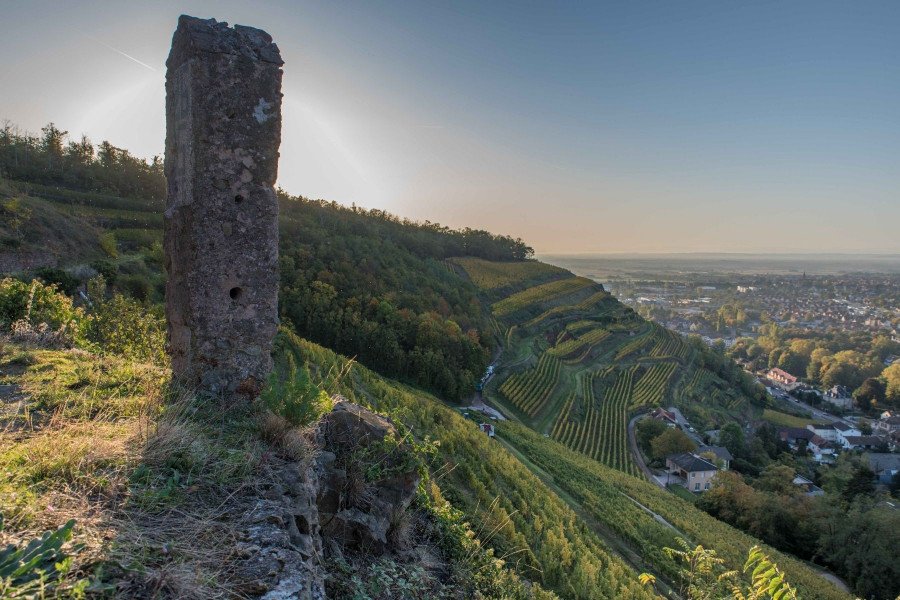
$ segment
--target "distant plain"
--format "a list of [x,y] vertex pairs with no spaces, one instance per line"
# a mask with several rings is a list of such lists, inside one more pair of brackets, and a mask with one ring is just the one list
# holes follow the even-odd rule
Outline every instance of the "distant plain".
[[724,274],[753,275],[841,275],[856,273],[900,274],[900,254],[771,254],[681,253],[681,254],[544,254],[536,256],[539,260],[568,269],[576,274],[599,281],[621,278],[641,278],[650,275],[670,274],[675,280],[685,275],[720,275]]

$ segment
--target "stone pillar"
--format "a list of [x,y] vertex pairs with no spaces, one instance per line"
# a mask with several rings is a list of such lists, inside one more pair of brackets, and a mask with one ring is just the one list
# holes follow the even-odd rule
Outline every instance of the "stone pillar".
[[259,29],[184,16],[180,16],[167,63],[166,98],[167,127],[165,165],[168,189],[164,234],[168,344],[174,376],[203,393],[257,396],[272,366],[271,350],[278,323],[278,203],[274,192],[280,144],[282,59],[269,34]]

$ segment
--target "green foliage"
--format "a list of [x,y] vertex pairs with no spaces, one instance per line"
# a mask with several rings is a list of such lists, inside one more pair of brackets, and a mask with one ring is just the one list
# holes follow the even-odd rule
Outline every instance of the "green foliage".
[[93,305],[84,324],[83,333],[85,339],[99,351],[117,354],[140,361],[163,365],[167,363],[165,348],[166,327],[164,318],[159,308],[149,308],[116,292],[108,299],[103,278],[99,277],[89,282],[89,295],[92,299]]
[[[676,563],[662,551],[662,547],[675,547],[678,536],[715,551],[729,570],[739,570],[744,563],[748,552],[758,541],[649,482],[609,468],[581,454],[575,453],[519,424],[505,421],[499,425],[499,435],[552,477],[559,487],[574,498],[588,511],[590,516],[625,540],[650,564],[663,574],[677,579],[678,571]],[[846,599],[844,594],[798,560],[772,551],[773,555],[806,599]]]
[[298,368],[294,355],[289,354],[284,357],[285,364],[271,374],[267,386],[261,394],[261,400],[264,406],[274,413],[282,417],[292,426],[305,427],[316,421],[332,408],[332,401],[327,392],[319,388],[312,382],[308,368],[304,365]]
[[668,429],[667,425],[663,422],[659,420],[650,418],[643,418],[635,425],[635,433],[636,439],[640,447],[645,454],[651,455],[651,442]]
[[96,149],[88,138],[66,141],[69,132],[59,130],[52,122],[42,129],[42,136],[36,136],[21,132],[8,123],[0,129],[0,175],[16,180],[24,180],[57,186],[62,185],[90,191],[103,191],[125,196],[148,198],[162,198],[166,192],[162,161],[158,157],[148,161],[134,157],[128,151],[114,146],[104,140]]
[[54,285],[63,292],[70,295],[74,293],[80,283],[80,280],[66,271],[61,269],[50,267],[42,267],[34,271],[35,277],[41,279],[45,284]]
[[[0,598],[39,598],[49,597],[51,591],[61,583],[62,579],[71,567],[71,560],[68,555],[79,552],[84,546],[76,545],[64,552],[62,546],[71,539],[75,520],[70,520],[54,532],[45,532],[40,538],[34,539],[23,546],[10,545],[0,549]],[[82,598],[88,581],[81,581],[68,591],[67,596],[74,598]],[[0,533],[3,529],[3,518],[0,514]]]
[[115,233],[111,231],[107,231],[100,234],[98,241],[100,247],[107,256],[114,259],[118,257],[118,250]]
[[493,304],[492,309],[493,315],[499,318],[508,316],[520,310],[565,296],[594,285],[591,280],[579,277],[572,277],[535,286],[513,294]]
[[[596,534],[582,525],[573,511],[521,463],[469,421],[425,393],[383,380],[357,363],[339,380],[336,375],[346,368],[345,360],[324,349],[282,332],[282,352],[292,352],[316,367],[311,376],[319,385],[379,412],[386,413],[421,440],[426,437],[440,441],[436,458],[442,465],[436,478],[455,509],[464,511],[473,531],[471,541],[481,547],[493,549],[491,561],[501,559],[516,573],[566,597],[580,600],[609,597],[628,598],[647,598],[652,595],[642,589],[634,573],[618,558],[609,552]],[[501,570],[478,567],[469,578],[482,581],[484,586],[496,586],[493,593],[482,592],[482,597],[529,599],[526,587],[515,593],[502,591],[511,578]],[[455,556],[470,556],[464,546]],[[472,557],[477,566],[483,558]]]
[[72,325],[81,315],[80,311],[74,307],[71,298],[59,292],[55,285],[47,285],[37,280],[26,282],[11,278],[5,278],[0,281],[0,327],[7,329],[14,321],[23,320],[35,325],[45,323],[54,329]]
[[[786,581],[783,573],[757,545],[750,549],[744,568],[744,572],[750,572],[751,578],[751,586],[743,596],[746,600],[768,598],[775,600],[796,600],[798,596],[796,590]],[[735,597],[740,598],[739,594],[735,591]]]
[[[749,551],[743,567],[743,573],[750,572],[750,586],[741,582],[739,573],[735,570],[728,571],[723,569],[724,562],[714,550],[705,549],[701,544],[692,549],[683,539],[679,538],[677,541],[681,549],[665,548],[666,554],[680,563],[681,594],[687,600],[715,600],[729,598],[736,600],[796,600],[798,596],[796,590],[787,583],[783,573],[758,546],[753,546]],[[643,581],[650,581],[652,576],[644,574]]]
[[819,541],[819,551],[822,558],[847,580],[860,597],[881,600],[892,600],[900,594],[900,564],[897,560],[900,543],[896,534],[900,529],[900,516],[894,508],[874,505],[871,501],[860,499],[846,511],[835,508],[831,526],[824,530]]
[[472,255],[511,261],[529,252],[520,241],[470,230],[453,231],[435,224],[405,222],[381,211],[369,211],[281,195],[281,315],[300,335],[327,346],[382,373],[427,388],[452,401],[468,396],[487,365],[491,344],[484,332],[491,327],[474,286],[451,270],[444,261],[451,256]]
[[560,369],[560,361],[546,352],[535,367],[509,377],[501,386],[499,390],[511,403],[528,416],[533,417],[540,413],[546,406],[547,402],[557,383]]
[[[588,371],[579,374],[581,387],[567,399],[558,415],[551,433],[552,438],[575,450],[624,472],[638,475],[638,469],[632,460],[627,444],[626,424],[628,407],[632,389],[633,369],[619,371],[613,384],[600,399],[594,395],[594,381],[601,377],[610,377],[614,371],[610,369],[599,374]],[[581,416],[575,408],[580,391]]]
[[343,560],[334,561],[330,566],[328,593],[333,597],[351,600],[391,600],[395,598],[402,598],[406,600],[440,600],[452,597],[451,592],[433,578],[419,565],[398,564],[394,559],[382,558],[369,565],[365,572],[357,573]]
[[800,417],[768,408],[763,411],[763,419],[778,426],[787,427],[805,428],[809,424],[813,423],[814,419]]
[[691,452],[696,449],[696,444],[685,433],[678,429],[674,428],[668,428],[660,435],[651,441],[651,447],[653,459],[664,460],[666,456],[687,452]]

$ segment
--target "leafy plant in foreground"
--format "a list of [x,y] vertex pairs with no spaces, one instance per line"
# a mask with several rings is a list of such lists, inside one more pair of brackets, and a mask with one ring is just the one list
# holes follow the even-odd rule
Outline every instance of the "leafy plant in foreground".
[[[71,559],[62,551],[62,546],[71,539],[75,520],[70,520],[54,532],[45,532],[40,538],[34,539],[21,547],[11,544],[0,550],[0,598],[25,598],[44,597],[48,588],[59,582],[71,567]],[[78,583],[72,591],[72,597],[82,596],[87,580]],[[83,545],[75,545],[70,552],[75,553],[82,549]],[[3,528],[3,519],[0,515],[0,532]]]

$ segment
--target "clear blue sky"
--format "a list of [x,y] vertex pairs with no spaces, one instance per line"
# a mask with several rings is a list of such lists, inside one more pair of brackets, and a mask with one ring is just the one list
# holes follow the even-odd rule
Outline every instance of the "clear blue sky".
[[69,132],[108,140],[146,157],[163,151],[164,59],[180,12],[260,27],[272,33],[286,61],[283,147],[279,183],[292,193],[387,209],[405,216],[520,235],[542,252],[688,251],[751,252],[810,251],[900,252],[900,2],[614,2],[601,3],[473,2],[32,2],[0,0],[5,29],[0,41],[0,115],[34,132],[50,119]]

